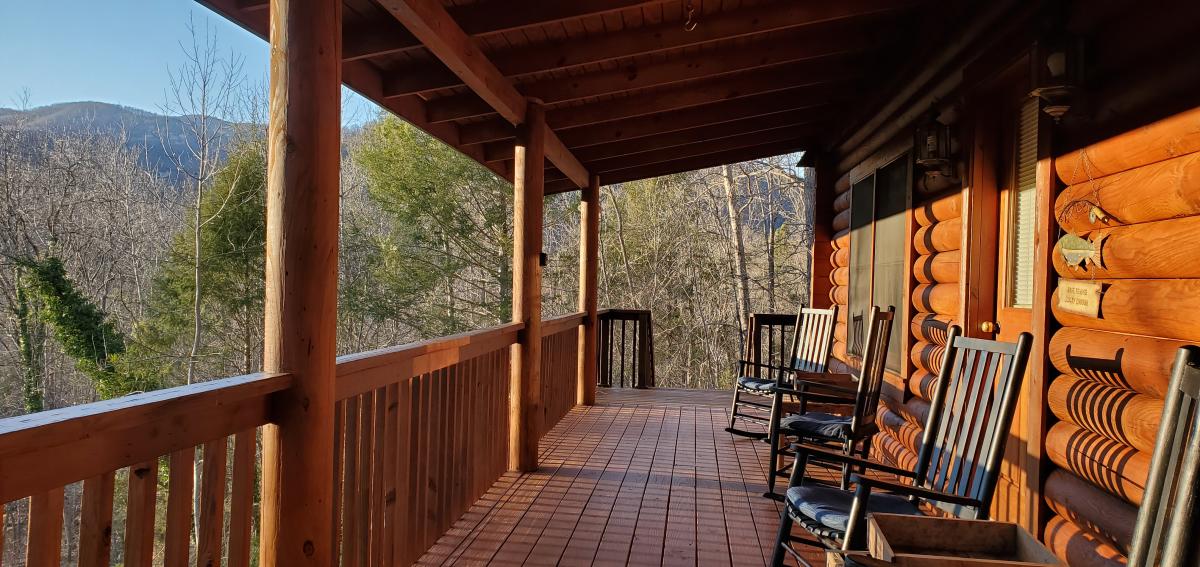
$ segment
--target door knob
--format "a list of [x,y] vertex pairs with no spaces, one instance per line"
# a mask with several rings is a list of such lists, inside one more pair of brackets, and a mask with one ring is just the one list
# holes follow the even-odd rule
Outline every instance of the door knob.
[[980,323],[979,327],[982,332],[989,333],[996,333],[1000,330],[998,324],[992,321],[985,321]]

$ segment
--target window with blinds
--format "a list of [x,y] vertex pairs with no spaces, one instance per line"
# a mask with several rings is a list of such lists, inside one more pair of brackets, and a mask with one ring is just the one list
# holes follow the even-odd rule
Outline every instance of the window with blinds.
[[1009,214],[1010,248],[1008,267],[1008,307],[1029,308],[1033,304],[1034,268],[1034,235],[1036,220],[1036,175],[1039,109],[1038,99],[1030,97],[1022,106],[1019,113],[1016,134],[1014,190],[1010,192]]
[[866,314],[872,305],[872,261],[874,245],[873,224],[875,201],[875,179],[873,175],[863,179],[852,185],[851,208],[850,263],[848,308],[847,351],[851,356],[861,356],[865,338],[863,334],[866,323]]
[[[899,312],[903,308],[906,291],[905,275],[907,232],[905,213],[908,205],[909,175],[909,157],[905,155],[879,170],[876,175],[875,198],[874,249],[873,266],[874,270],[873,301],[882,311],[892,306]],[[886,368],[899,373],[906,348],[900,341],[900,326],[894,324],[886,358]]]

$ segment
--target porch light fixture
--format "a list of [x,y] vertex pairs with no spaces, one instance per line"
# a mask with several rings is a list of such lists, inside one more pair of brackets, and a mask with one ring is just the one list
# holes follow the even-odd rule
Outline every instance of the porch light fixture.
[[948,172],[951,164],[952,150],[952,135],[950,126],[939,120],[938,110],[931,109],[926,118],[917,128],[916,161],[917,166],[925,170]]
[[1035,45],[1031,58],[1033,67],[1031,75],[1034,87],[1030,94],[1043,100],[1043,111],[1057,122],[1077,104],[1083,80],[1083,45],[1081,39],[1065,34],[1055,34],[1055,38],[1040,41]]

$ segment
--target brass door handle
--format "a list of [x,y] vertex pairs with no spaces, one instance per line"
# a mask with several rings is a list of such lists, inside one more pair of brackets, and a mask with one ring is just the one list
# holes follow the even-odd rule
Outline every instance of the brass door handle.
[[980,323],[979,327],[982,332],[989,333],[996,333],[1000,330],[998,324],[992,321],[985,321]]

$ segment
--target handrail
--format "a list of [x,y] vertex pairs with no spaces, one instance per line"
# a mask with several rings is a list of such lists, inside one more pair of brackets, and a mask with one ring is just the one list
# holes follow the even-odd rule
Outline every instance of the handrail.
[[269,395],[290,387],[292,377],[288,374],[258,373],[154,391],[0,420],[0,504],[40,493],[120,468],[137,464],[172,452],[269,423]]
[[578,327],[582,324],[586,314],[585,312],[576,312],[570,314],[542,321],[541,334],[543,338]]
[[337,400],[349,398],[395,382],[397,376],[404,374],[410,376],[422,374],[448,367],[458,362],[516,343],[518,332],[525,328],[523,323],[510,323],[485,329],[338,357],[337,362],[335,394]]

